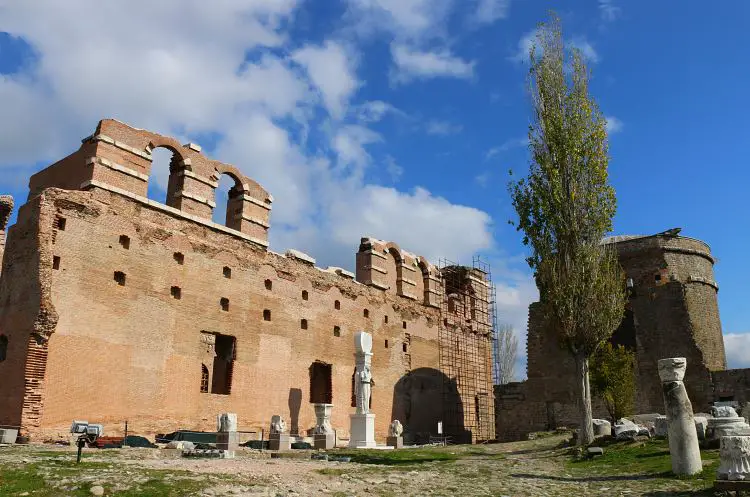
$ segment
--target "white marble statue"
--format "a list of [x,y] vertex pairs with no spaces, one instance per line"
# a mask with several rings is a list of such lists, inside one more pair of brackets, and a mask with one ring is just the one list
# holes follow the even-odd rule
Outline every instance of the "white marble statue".
[[403,431],[403,427],[399,420],[394,420],[391,424],[389,428],[389,436],[392,437],[399,437],[402,435]]
[[361,370],[358,369],[355,379],[356,411],[356,413],[361,414],[368,413],[371,394],[372,376],[369,365],[363,365]]
[[372,354],[372,338],[369,333],[360,332],[355,335],[355,347],[356,351],[355,356],[356,363],[355,386],[356,414],[365,414],[369,413],[370,398],[373,381],[370,367]]
[[717,471],[717,479],[722,480],[743,481],[750,480],[750,436],[722,436],[720,444],[720,456],[721,460],[720,465]]
[[273,415],[271,422],[271,434],[281,434],[286,432],[286,424],[282,417],[278,415]]

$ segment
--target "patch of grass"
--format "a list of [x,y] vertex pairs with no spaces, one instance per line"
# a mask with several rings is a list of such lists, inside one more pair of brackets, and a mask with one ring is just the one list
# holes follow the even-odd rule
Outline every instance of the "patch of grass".
[[355,451],[337,451],[335,455],[344,455],[350,457],[353,463],[399,466],[421,464],[431,462],[448,462],[457,460],[460,456],[456,453],[437,449],[408,449],[386,450],[370,450],[358,449]]
[[704,462],[704,468],[702,472],[689,477],[677,477],[671,473],[671,460],[667,440],[652,439],[644,442],[612,442],[599,445],[604,448],[604,455],[591,459],[575,459],[567,463],[568,468],[576,472],[600,475],[646,475],[667,478],[677,478],[691,480],[701,480],[711,484],[715,479],[715,473],[719,458],[717,450],[702,451],[701,456]]

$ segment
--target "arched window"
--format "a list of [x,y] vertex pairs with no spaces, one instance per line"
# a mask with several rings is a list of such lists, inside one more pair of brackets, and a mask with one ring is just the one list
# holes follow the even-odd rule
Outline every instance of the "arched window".
[[301,319],[300,323],[301,329],[306,330],[308,329],[308,323],[307,319]]
[[245,201],[244,196],[245,192],[242,179],[232,172],[220,172],[216,169],[213,174],[214,179],[218,178],[218,186],[214,191],[214,197],[216,205],[213,209],[212,216],[212,221],[238,231],[241,230],[243,219]]
[[309,295],[307,290],[303,290],[302,293],[302,299],[306,301],[309,299]]
[[340,301],[335,299],[334,306],[336,310],[340,310],[341,306]]
[[272,282],[270,279],[266,279],[264,284],[265,284],[266,291],[267,290],[272,290]]
[[8,337],[5,335],[0,335],[0,362],[4,361],[6,359],[7,355],[8,341]]
[[364,318],[369,318],[369,310],[365,308],[363,311],[363,314]]
[[151,150],[152,160],[147,191],[147,197],[152,200],[177,208],[180,200],[175,194],[179,191],[179,186],[181,183],[180,173],[184,167],[182,164],[182,157],[173,150],[167,147],[158,147]]

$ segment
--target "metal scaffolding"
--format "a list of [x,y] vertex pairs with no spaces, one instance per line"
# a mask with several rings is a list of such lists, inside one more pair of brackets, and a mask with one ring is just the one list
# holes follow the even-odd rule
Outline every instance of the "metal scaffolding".
[[493,356],[494,343],[496,339],[495,289],[492,283],[490,265],[477,257],[473,257],[472,266],[462,266],[446,260],[440,260],[439,267],[444,290],[439,327],[439,362],[443,377],[443,413],[445,433],[459,443],[473,443],[493,440],[495,436],[495,424],[493,387],[495,372]]

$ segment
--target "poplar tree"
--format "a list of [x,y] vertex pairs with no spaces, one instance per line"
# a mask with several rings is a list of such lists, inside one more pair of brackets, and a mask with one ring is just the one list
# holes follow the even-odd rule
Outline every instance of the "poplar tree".
[[530,52],[529,90],[532,102],[533,117],[528,134],[531,157],[528,176],[509,184],[514,207],[518,216],[517,229],[524,233],[523,243],[532,249],[527,261],[535,273],[540,292],[540,301],[547,328],[553,330],[575,359],[580,414],[580,445],[593,443],[589,359],[603,343],[609,339],[621,321],[626,300],[625,283],[614,246],[601,242],[611,229],[616,207],[615,191],[608,182],[608,145],[606,121],[589,93],[590,74],[581,52],[574,47],[565,47],[560,20],[553,13],[549,22],[540,24]]

